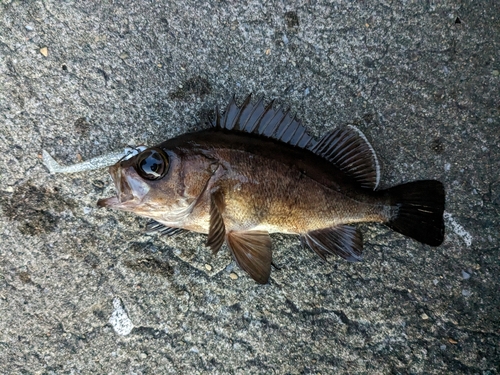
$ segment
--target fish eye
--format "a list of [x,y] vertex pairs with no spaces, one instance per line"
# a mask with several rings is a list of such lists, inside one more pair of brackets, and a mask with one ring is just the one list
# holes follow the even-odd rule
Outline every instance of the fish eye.
[[135,168],[138,174],[145,179],[150,180],[156,180],[161,178],[165,176],[168,171],[169,167],[169,163],[167,155],[159,148],[151,148],[144,151],[137,156],[137,163]]

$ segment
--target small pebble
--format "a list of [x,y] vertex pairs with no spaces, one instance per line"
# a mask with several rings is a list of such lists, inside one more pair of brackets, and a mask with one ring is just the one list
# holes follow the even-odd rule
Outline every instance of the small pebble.
[[440,346],[441,351],[442,350],[446,350],[446,344],[445,346],[444,344]]
[[211,271],[212,270],[212,266],[208,264],[205,264],[205,267],[207,271]]
[[141,359],[146,359],[147,358],[147,354],[145,353],[141,353],[140,356]]
[[492,73],[493,76],[499,76],[500,75],[500,71],[498,70],[493,70]]
[[448,338],[448,341],[449,343],[454,345],[458,343],[458,341],[457,341],[452,338]]
[[462,271],[462,276],[464,280],[468,280],[470,278],[470,274],[467,272],[463,270]]
[[470,296],[471,294],[471,292],[469,290],[465,289],[462,290],[462,295],[466,297]]
[[39,50],[41,54],[45,57],[49,56],[48,55],[48,48],[46,47],[41,47],[43,48],[39,48],[41,49]]
[[428,320],[429,318],[429,317],[426,313],[422,313],[424,314],[421,314],[421,318],[424,320]]
[[25,29],[29,31],[33,31],[34,30],[32,26],[28,25],[27,26],[26,24]]
[[237,274],[232,272],[232,274],[231,272],[229,276],[232,280],[236,280],[238,279],[238,275]]

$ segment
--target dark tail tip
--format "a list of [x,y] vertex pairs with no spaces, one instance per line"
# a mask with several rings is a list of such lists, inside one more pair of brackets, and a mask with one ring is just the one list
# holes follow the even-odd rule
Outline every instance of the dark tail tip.
[[440,246],[444,239],[444,222],[443,215],[445,203],[445,191],[442,183],[435,180],[422,180],[399,185],[386,190],[385,192],[390,198],[391,206],[397,207],[397,216],[386,223],[389,227],[402,234],[423,243],[433,246]]

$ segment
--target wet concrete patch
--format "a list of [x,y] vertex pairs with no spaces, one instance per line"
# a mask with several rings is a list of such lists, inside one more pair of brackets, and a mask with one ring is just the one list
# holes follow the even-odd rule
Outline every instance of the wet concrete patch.
[[129,260],[124,262],[125,266],[130,269],[136,271],[143,272],[155,275],[166,277],[172,276],[173,270],[169,263],[154,257],[145,257],[133,260]]
[[207,79],[200,76],[194,76],[183,82],[178,89],[170,93],[170,99],[184,100],[188,99],[188,97],[192,95],[202,98],[211,92],[211,85]]
[[58,194],[57,188],[51,188],[39,187],[30,183],[26,183],[17,187],[14,192],[0,198],[0,204],[5,215],[8,219],[18,222],[18,229],[22,234],[33,235],[40,235],[49,233],[55,231],[60,219],[59,215],[62,211],[77,207],[74,203]]

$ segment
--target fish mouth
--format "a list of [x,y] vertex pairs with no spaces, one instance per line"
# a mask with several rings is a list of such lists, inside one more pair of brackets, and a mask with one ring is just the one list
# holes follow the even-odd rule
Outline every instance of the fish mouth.
[[123,168],[119,163],[108,168],[114,183],[118,195],[107,198],[100,199],[96,202],[98,207],[106,207],[114,209],[129,210],[142,203],[150,188],[139,175],[135,171],[132,167]]
[[101,208],[106,207],[111,207],[111,208],[120,204],[121,203],[116,195],[112,197],[106,198],[102,198],[97,201],[97,206]]

